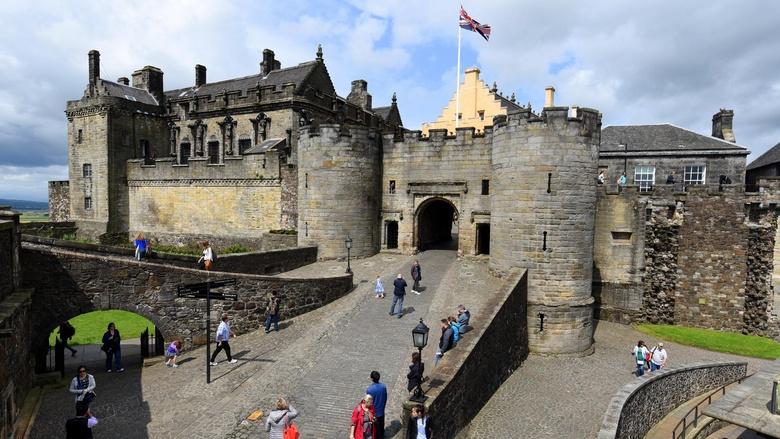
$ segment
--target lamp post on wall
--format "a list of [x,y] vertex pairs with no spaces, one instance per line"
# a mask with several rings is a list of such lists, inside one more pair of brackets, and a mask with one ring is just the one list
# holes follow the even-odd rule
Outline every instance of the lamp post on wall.
[[350,273],[351,275],[352,271],[350,265],[350,259],[352,244],[352,240],[350,236],[348,235],[344,242],[346,248],[348,252],[347,263],[346,273]]
[[[421,359],[422,357],[422,350],[427,345],[428,341],[429,328],[424,323],[422,317],[417,326],[412,330],[413,344],[418,350]],[[425,398],[421,386],[421,379],[418,383],[411,400],[418,402],[424,402]]]

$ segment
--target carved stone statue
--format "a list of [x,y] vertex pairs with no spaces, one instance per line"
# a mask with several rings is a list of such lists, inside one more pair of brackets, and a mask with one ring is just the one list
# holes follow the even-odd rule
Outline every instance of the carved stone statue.
[[177,142],[176,140],[178,128],[176,126],[173,122],[169,122],[168,126],[169,130],[169,153],[172,157],[176,155],[176,146]]
[[203,150],[206,127],[199,119],[195,125],[195,138],[196,156],[203,156]]

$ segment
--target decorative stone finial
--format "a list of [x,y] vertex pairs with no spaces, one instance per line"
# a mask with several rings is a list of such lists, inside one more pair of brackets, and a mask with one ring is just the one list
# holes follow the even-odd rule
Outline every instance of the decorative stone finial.
[[491,93],[496,93],[497,91],[497,85],[496,81],[494,81],[490,90]]
[[321,44],[318,44],[318,46],[316,54],[316,60],[321,62],[322,60],[323,62],[323,53]]
[[392,96],[391,102],[392,100],[392,105],[396,105],[397,103],[397,99],[396,92],[394,92]]
[[513,92],[510,98],[510,101],[513,103],[517,102],[516,101],[516,97],[514,92]]

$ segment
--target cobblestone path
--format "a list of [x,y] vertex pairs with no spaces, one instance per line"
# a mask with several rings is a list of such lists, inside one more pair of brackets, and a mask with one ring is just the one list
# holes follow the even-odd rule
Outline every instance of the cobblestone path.
[[[595,335],[596,351],[593,355],[581,358],[558,358],[530,355],[527,360],[499,389],[482,409],[468,428],[459,435],[458,439],[507,438],[593,438],[598,431],[609,402],[617,390],[634,379],[632,359],[630,351],[639,339],[644,339],[650,347],[658,340],[638,332],[628,326],[607,322],[598,322]],[[735,361],[747,361],[749,370],[756,370],[770,361],[711,352],[664,341],[665,348],[669,351],[669,365],[682,365],[702,362]]]

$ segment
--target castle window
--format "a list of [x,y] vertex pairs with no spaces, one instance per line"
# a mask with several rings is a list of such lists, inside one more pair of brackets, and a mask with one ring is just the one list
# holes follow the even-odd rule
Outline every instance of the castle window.
[[396,192],[396,181],[394,180],[390,180],[389,182],[388,189],[388,193],[391,194],[395,194]]
[[150,152],[149,141],[142,138],[139,142],[139,149],[140,157],[142,158],[146,158],[150,157]]
[[458,113],[457,117],[459,121],[461,118],[462,120],[462,113]]
[[239,154],[244,155],[245,151],[251,148],[251,139],[239,139],[238,144],[239,150]]
[[305,173],[305,188],[308,188],[308,173]]
[[83,164],[83,178],[91,178],[92,176],[92,168],[91,164]]
[[78,129],[77,134],[77,143],[80,144],[82,143],[83,139],[83,133],[82,129]]
[[481,194],[484,195],[489,195],[489,180],[487,179],[483,179],[482,181]]
[[92,204],[92,198],[90,197],[85,197],[84,200],[84,208],[87,210],[91,210],[93,205]]
[[635,184],[639,186],[639,192],[648,192],[653,189],[655,174],[655,166],[636,166],[635,171],[634,180]]
[[696,165],[692,166],[684,166],[684,185],[700,185],[705,183],[706,171],[706,167],[702,165]]
[[484,121],[485,112],[484,110],[480,110],[479,112],[478,110],[479,119],[482,121]]
[[207,143],[207,148],[209,160],[209,163],[213,164],[217,164],[220,162],[219,151],[219,141],[212,141]]
[[188,161],[191,154],[191,144],[189,143],[181,143],[179,148],[180,150],[180,156],[179,163],[185,165],[183,164],[188,164]]

